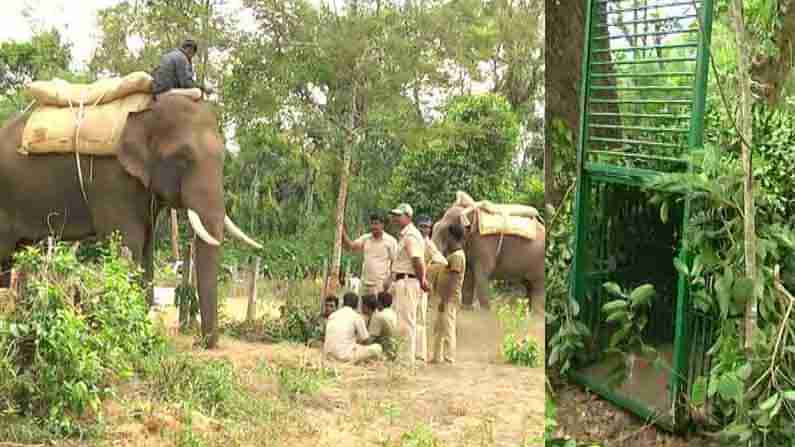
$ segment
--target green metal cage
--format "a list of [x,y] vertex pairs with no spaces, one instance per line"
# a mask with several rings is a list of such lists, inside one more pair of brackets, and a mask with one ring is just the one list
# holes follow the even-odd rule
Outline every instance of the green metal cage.
[[[686,398],[695,379],[708,367],[706,352],[714,337],[711,317],[697,313],[689,301],[687,283],[674,267],[674,258],[688,261],[683,239],[690,213],[687,200],[669,210],[667,221],[661,220],[659,208],[649,204],[648,181],[661,173],[685,172],[693,168],[688,164],[688,152],[701,149],[702,143],[713,7],[712,0],[585,0],[587,13],[581,94],[575,208],[575,243],[570,292],[581,308],[580,316],[591,332],[588,351],[573,369],[572,378],[620,406],[669,430],[681,430],[689,421]],[[637,363],[630,378],[619,385],[610,385],[607,378],[619,359],[603,353],[613,329],[600,310],[607,298],[602,285],[611,280],[626,289],[652,282],[657,292],[649,324],[641,336],[661,354],[663,366]]]

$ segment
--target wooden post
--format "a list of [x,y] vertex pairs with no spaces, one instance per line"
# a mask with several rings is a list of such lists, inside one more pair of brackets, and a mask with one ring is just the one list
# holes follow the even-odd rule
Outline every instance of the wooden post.
[[[191,285],[191,276],[192,242],[186,248],[183,254],[182,286],[185,288]],[[181,303],[178,310],[179,316],[179,324],[180,330],[187,330],[189,323],[188,319],[189,311],[188,303]]]
[[52,236],[48,236],[47,241],[47,253],[46,257],[47,261],[51,261],[54,251],[54,239]]
[[322,280],[320,288],[320,310],[322,315],[324,307],[324,302],[326,295],[326,279],[328,267],[327,259],[324,259],[323,266]]
[[171,209],[171,231],[172,251],[172,255],[174,260],[180,259],[179,248],[179,237],[178,220],[177,209]]
[[249,292],[246,320],[248,322],[255,320],[256,315],[256,305],[257,287],[257,283],[258,275],[260,267],[261,257],[257,256],[254,263],[253,269],[251,273],[251,280]]

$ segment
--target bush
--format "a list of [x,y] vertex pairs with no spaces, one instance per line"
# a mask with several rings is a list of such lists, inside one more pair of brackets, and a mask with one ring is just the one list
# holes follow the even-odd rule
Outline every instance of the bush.
[[82,430],[78,420],[87,413],[98,415],[100,399],[109,393],[114,381],[132,376],[141,367],[144,357],[164,346],[164,339],[157,334],[148,316],[148,307],[140,281],[140,272],[127,260],[116,255],[120,252],[120,239],[114,236],[102,249],[96,264],[81,263],[73,251],[64,244],[57,244],[49,260],[45,255],[46,249],[39,246],[30,247],[15,257],[16,264],[27,276],[23,292],[13,313],[0,318],[0,404],[12,411],[42,419],[48,430],[61,434],[71,434]]
[[530,367],[534,367],[538,366],[539,353],[539,348],[529,337],[529,335],[524,335],[523,329],[527,323],[527,308],[520,302],[513,304],[504,304],[498,307],[497,314],[500,321],[504,329],[504,338],[502,344],[502,352],[505,359],[510,363],[522,366]]

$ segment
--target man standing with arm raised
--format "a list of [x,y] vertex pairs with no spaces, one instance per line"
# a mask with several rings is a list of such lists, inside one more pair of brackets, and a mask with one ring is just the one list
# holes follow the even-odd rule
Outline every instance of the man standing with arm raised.
[[379,214],[371,214],[370,219],[370,226],[371,232],[367,233],[352,241],[348,238],[347,232],[343,230],[343,246],[347,249],[353,251],[359,251],[363,253],[362,277],[362,295],[375,295],[386,290],[388,286],[391,267],[397,252],[397,240],[384,231],[384,220]]

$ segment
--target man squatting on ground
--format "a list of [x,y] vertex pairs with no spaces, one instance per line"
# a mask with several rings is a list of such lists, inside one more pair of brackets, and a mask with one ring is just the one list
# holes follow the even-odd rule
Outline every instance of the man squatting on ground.
[[362,315],[355,310],[358,305],[359,297],[351,292],[343,296],[343,307],[331,314],[328,319],[326,327],[324,345],[323,350],[324,354],[336,360],[356,363],[379,358],[383,352],[381,345],[373,343],[366,326]]

